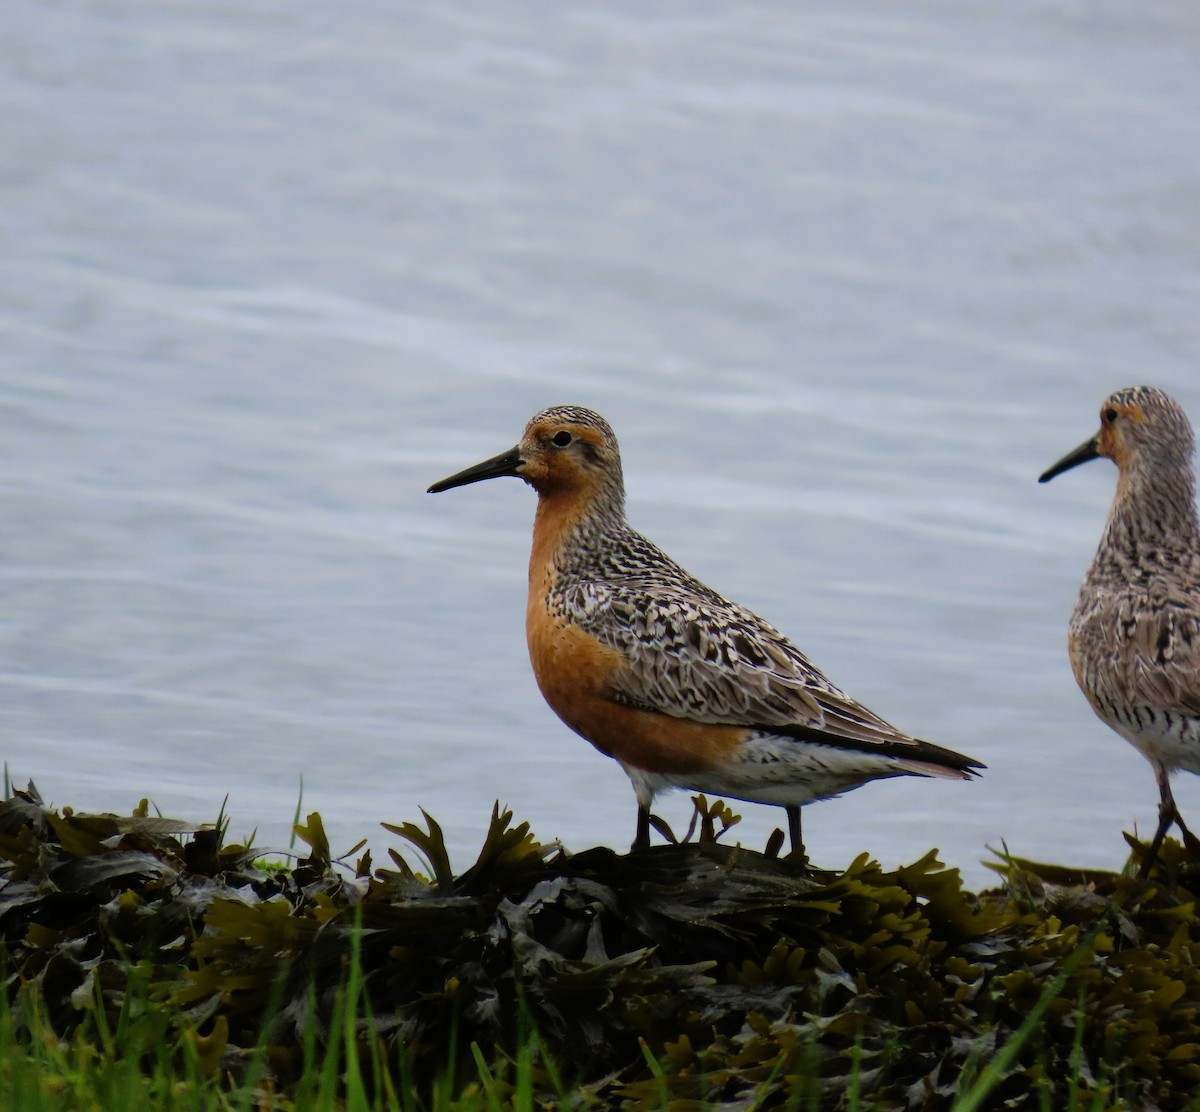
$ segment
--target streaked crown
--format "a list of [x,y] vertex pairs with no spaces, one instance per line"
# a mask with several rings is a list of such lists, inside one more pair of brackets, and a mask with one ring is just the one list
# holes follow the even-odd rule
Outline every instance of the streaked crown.
[[1109,396],[1101,406],[1101,449],[1123,464],[1136,458],[1162,465],[1190,467],[1195,448],[1194,434],[1190,421],[1181,406],[1162,390],[1148,386],[1122,388]]

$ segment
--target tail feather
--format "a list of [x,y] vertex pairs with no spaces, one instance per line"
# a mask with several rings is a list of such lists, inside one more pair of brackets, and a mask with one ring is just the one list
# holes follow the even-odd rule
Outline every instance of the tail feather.
[[894,759],[910,774],[969,781],[987,766],[972,758],[947,748],[897,733],[896,737],[876,739],[850,737],[818,728],[798,724],[794,725],[756,727],[763,731],[803,741],[872,753]]
[[979,771],[987,767],[974,761],[970,767],[961,768],[917,760],[902,760],[897,762],[898,766],[908,773],[915,775],[953,780],[971,780],[978,777]]

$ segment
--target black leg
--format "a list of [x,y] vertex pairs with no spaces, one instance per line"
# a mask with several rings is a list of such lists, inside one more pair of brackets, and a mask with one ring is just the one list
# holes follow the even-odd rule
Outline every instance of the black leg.
[[803,845],[801,833],[801,814],[799,805],[786,805],[785,809],[787,816],[790,845],[792,853],[799,851],[803,856]]
[[1144,857],[1138,872],[1139,878],[1144,879],[1149,875],[1150,870],[1157,855],[1167,829],[1171,824],[1172,816],[1160,809],[1160,820],[1155,834],[1148,851]]
[[790,852],[787,860],[799,865],[801,872],[807,871],[808,861],[803,842],[801,831],[801,808],[797,805],[784,805],[787,816],[790,845]]
[[[1159,822],[1150,846],[1139,869],[1138,875],[1142,880],[1147,877],[1156,858],[1167,830],[1173,822],[1178,822],[1184,830],[1170,788],[1168,771],[1160,764],[1155,761],[1154,766],[1156,778],[1160,791]],[[1188,831],[1186,837],[1192,837]]]
[[650,845],[649,831],[650,825],[650,813],[649,806],[638,805],[637,829],[632,847],[633,851],[648,849]]

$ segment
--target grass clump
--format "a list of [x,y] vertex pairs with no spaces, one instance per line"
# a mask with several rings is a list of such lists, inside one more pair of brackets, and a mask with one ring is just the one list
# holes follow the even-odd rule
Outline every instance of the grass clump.
[[435,820],[388,826],[418,852],[419,868],[394,851],[380,868],[360,846],[335,861],[317,814],[295,827],[307,850],[294,867],[263,869],[249,848],[224,842],[224,823],[206,829],[152,816],[145,804],[131,817],[52,811],[31,787],[0,803],[0,923],[9,1009],[0,1025],[0,1106],[17,1108],[340,1109],[599,1107],[973,1110],[1005,1106],[1056,1109],[1200,1109],[1200,929],[1195,912],[1200,864],[1171,842],[1149,881],[999,858],[997,890],[973,894],[933,854],[891,872],[861,854],[843,870],[802,874],[786,861],[716,840],[736,817],[699,799],[699,838],[623,856],[603,847],[574,854],[540,842],[508,813],[494,810],[475,864],[456,873]]

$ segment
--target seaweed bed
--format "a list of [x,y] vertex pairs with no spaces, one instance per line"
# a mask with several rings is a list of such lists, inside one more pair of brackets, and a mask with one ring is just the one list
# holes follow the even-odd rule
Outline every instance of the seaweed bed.
[[[698,799],[699,837],[624,855],[600,847],[575,854],[540,842],[508,813],[494,812],[476,863],[455,876],[435,821],[389,827],[421,852],[423,876],[392,851],[388,868],[333,860],[318,814],[296,829],[309,851],[293,868],[264,868],[250,849],[223,843],[223,830],[155,817],[144,803],[131,818],[48,809],[32,785],[0,803],[0,923],[8,1000],[36,992],[57,1031],[71,1031],[90,997],[117,1013],[132,976],[142,980],[167,1023],[202,1047],[215,1075],[235,1077],[267,1033],[270,1088],[284,1094],[296,1080],[302,1038],[329,1038],[333,1008],[352,950],[360,961],[369,1013],[358,1028],[403,1064],[402,1084],[419,1094],[438,1078],[475,1076],[479,1056],[501,1063],[533,1044],[535,1080],[547,1098],[586,1107],[659,1102],[676,1107],[842,1106],[851,1090],[859,1108],[949,1109],[964,1081],[991,1065],[995,1086],[988,1106],[1067,1108],[1087,1093],[1103,1107],[1187,1108],[1200,1088],[1200,929],[1195,910],[1200,863],[1169,841],[1150,880],[997,858],[998,889],[974,895],[931,852],[910,866],[886,872],[864,854],[841,872],[802,872],[786,860],[716,840],[735,819],[724,806]],[[1038,1018],[1012,1060],[998,1057],[1033,1009]],[[1145,847],[1130,838],[1135,863]]]

